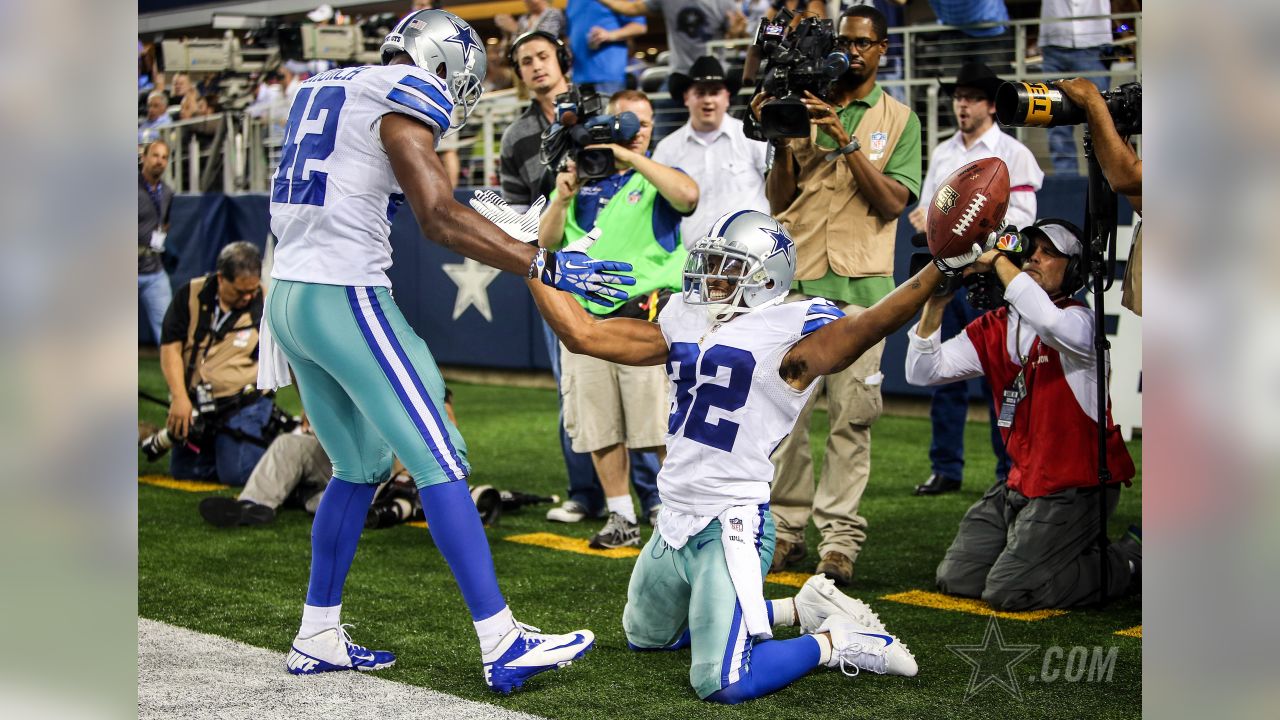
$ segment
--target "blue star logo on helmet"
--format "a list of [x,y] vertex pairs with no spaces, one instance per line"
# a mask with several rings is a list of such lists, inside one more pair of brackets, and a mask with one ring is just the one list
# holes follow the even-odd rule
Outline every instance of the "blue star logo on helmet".
[[450,22],[456,31],[455,34],[445,39],[445,42],[456,43],[462,47],[463,59],[468,65],[471,61],[472,55],[472,51],[481,49],[481,46],[477,39],[473,30],[470,26],[462,22],[462,24],[450,17]]
[[769,229],[764,232],[773,240],[774,245],[769,254],[770,257],[780,252],[789,260],[792,260],[792,252],[794,249],[794,242],[789,238],[785,232],[775,229]]

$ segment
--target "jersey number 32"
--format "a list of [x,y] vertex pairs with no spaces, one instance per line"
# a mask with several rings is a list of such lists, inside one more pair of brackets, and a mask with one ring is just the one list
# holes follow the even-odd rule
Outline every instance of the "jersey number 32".
[[[668,434],[674,435],[682,431],[686,438],[726,452],[731,452],[739,430],[739,424],[723,417],[714,422],[708,421],[708,414],[713,407],[727,414],[738,410],[746,405],[756,361],[752,354],[741,349],[720,345],[712,346],[700,357],[700,346],[694,343],[676,342],[671,345],[666,369],[674,384],[675,397],[668,424]],[[728,384],[724,385],[709,382],[698,385],[698,376],[715,378],[722,367],[729,370]]]

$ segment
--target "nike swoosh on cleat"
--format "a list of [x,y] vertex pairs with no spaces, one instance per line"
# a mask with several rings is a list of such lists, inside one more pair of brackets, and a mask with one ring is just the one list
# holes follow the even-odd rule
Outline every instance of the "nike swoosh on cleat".
[[871,637],[875,637],[881,639],[885,641],[887,647],[892,644],[893,644],[894,640],[891,636],[872,633],[856,633],[858,634]]
[[568,647],[582,642],[586,638],[581,634],[579,633],[574,635],[574,639],[559,646],[547,649],[548,652]]

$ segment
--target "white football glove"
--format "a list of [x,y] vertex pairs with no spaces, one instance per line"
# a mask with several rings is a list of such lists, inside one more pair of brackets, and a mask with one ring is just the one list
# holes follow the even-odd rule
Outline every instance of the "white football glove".
[[476,194],[469,203],[477,212],[515,239],[531,244],[537,244],[540,218],[546,200],[546,196],[539,197],[523,215],[513,209],[500,195],[490,190],[484,190]]
[[972,264],[988,250],[994,247],[999,237],[999,233],[991,232],[984,243],[974,243],[969,251],[956,256],[946,258],[934,257],[933,261],[935,265],[943,275],[949,278],[961,275],[966,267]]

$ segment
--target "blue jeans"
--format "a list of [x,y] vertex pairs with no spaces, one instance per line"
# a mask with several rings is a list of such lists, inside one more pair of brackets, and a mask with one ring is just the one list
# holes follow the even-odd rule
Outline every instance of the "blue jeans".
[[[246,440],[239,440],[225,432],[218,432],[210,447],[204,447],[197,451],[181,442],[175,442],[170,455],[170,472],[175,479],[204,480],[242,487],[266,451],[266,447]],[[225,427],[232,428],[252,437],[260,438],[269,419],[273,402],[270,398],[259,398],[233,413],[224,423]]]
[[[929,455],[933,474],[956,480],[963,480],[964,454],[964,434],[969,404],[969,381],[960,381],[937,387],[934,391],[930,409],[932,433]],[[965,290],[961,289],[944,309],[941,330],[941,339],[945,341],[957,335],[973,320],[984,313],[975,309],[967,302]],[[990,391],[985,380],[980,380],[981,391],[988,404],[992,449],[997,459],[996,478],[1006,478],[1011,465],[998,428]]]
[[[562,403],[559,412],[559,431],[562,451],[568,477],[568,498],[583,505],[589,515],[594,516],[602,511],[605,506],[603,489],[595,472],[589,453],[578,453],[572,450],[571,440],[564,428]],[[660,467],[657,452],[630,451],[631,482],[639,497],[643,514],[647,515],[650,509],[660,503],[656,480]],[[541,320],[553,374],[558,388],[560,381],[559,340],[546,322]],[[558,401],[562,399],[557,392]]]
[[[1062,73],[1061,77],[1072,77],[1075,73],[1107,70],[1101,58],[1102,54],[1102,47],[1082,48],[1069,48],[1057,46],[1045,46],[1041,48],[1043,57],[1043,72],[1048,73]],[[1076,146],[1074,136],[1074,126],[1062,126],[1049,129],[1049,146],[1054,173],[1060,175],[1079,175]],[[1109,88],[1109,78],[1090,78],[1103,92]]]
[[138,278],[138,286],[139,302],[148,326],[151,332],[151,340],[156,346],[160,344],[161,332],[163,319],[172,299],[172,292],[169,278],[164,271],[154,273],[140,274]]

